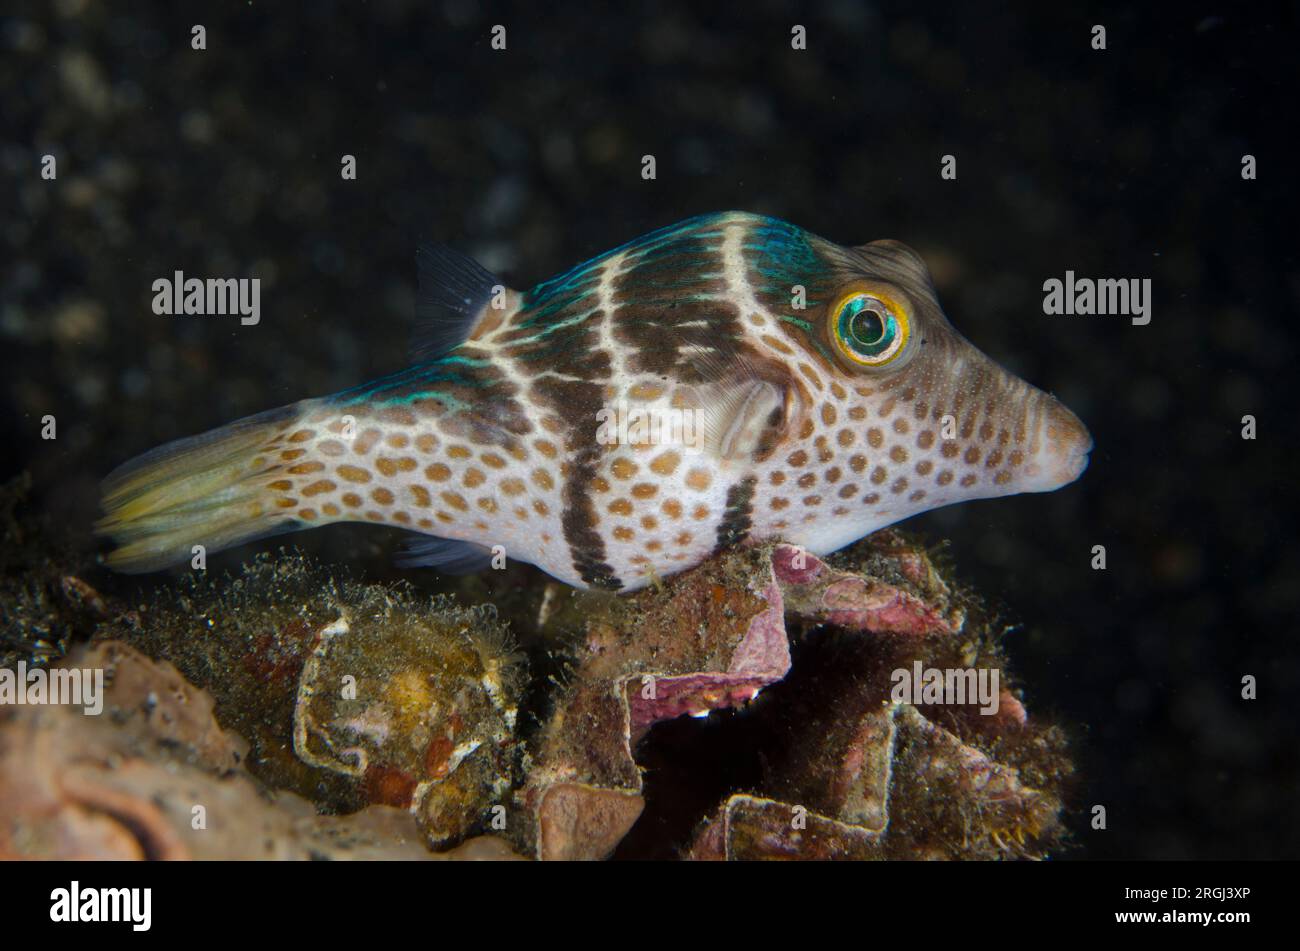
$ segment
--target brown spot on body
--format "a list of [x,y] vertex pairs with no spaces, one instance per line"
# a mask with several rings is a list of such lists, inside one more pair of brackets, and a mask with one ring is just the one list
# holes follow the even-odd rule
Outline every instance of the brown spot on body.
[[670,450],[659,455],[650,464],[650,469],[658,475],[669,476],[674,472],[680,463],[681,457],[679,453]]
[[372,478],[371,473],[366,469],[351,465],[341,465],[336,470],[339,477],[346,481],[359,484],[369,483]]
[[704,491],[708,489],[711,484],[712,478],[710,474],[707,470],[700,468],[693,468],[688,473],[685,481],[687,486],[698,491]]
[[371,491],[371,498],[376,502],[383,505],[391,505],[394,500],[394,495],[389,489],[382,487],[377,487]]
[[379,429],[370,428],[358,435],[352,442],[352,449],[355,454],[363,455],[368,453],[375,443],[379,441],[382,435]]
[[302,489],[302,495],[310,497],[325,492],[334,492],[337,488],[337,484],[330,480],[326,479],[322,479],[314,482]]
[[776,337],[767,334],[763,334],[760,339],[768,346],[787,356],[795,354],[795,350]]

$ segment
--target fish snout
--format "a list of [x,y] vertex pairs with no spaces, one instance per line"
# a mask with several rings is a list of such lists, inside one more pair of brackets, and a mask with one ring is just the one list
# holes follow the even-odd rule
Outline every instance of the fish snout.
[[1032,485],[1026,486],[1027,491],[1051,491],[1064,486],[1078,479],[1089,466],[1089,454],[1095,444],[1086,427],[1076,415],[1053,397],[1043,394],[1046,404],[1041,411],[1038,437],[1039,449],[1035,459],[1037,473],[1031,476]]

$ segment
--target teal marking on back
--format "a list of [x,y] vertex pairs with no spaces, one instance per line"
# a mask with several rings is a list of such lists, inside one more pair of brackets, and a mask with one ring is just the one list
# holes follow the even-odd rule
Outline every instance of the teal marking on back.
[[452,354],[429,363],[405,369],[373,381],[334,394],[328,399],[342,406],[365,404],[380,406],[402,405],[425,399],[434,399],[442,402],[450,408],[460,408],[467,404],[454,395],[454,390],[461,387],[482,388],[487,382],[483,377],[472,372],[474,366],[490,366],[493,361],[472,359]]
[[[544,323],[578,304],[595,290],[601,269],[607,262],[621,254],[638,257],[637,267],[661,266],[669,271],[687,267],[686,262],[665,261],[651,266],[650,261],[681,251],[680,245],[675,240],[723,217],[721,213],[711,213],[666,226],[634,239],[578,265],[555,277],[539,283],[523,295],[522,309],[530,312],[522,327]],[[721,239],[721,229],[708,229],[688,237]],[[716,258],[701,254],[696,262],[702,267],[716,262]],[[593,307],[586,316],[596,311]]]
[[760,279],[755,292],[773,298],[789,298],[795,284],[804,286],[808,295],[807,306],[811,308],[824,303],[822,295],[829,292],[833,269],[813,247],[807,231],[775,218],[761,218],[742,242],[744,251],[753,252],[752,269]]

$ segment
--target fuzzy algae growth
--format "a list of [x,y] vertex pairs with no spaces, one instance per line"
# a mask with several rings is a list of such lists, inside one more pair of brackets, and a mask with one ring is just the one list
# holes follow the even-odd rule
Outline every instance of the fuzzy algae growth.
[[214,695],[218,718],[252,743],[249,770],[272,787],[290,789],[337,813],[379,803],[411,810],[435,848],[461,841],[511,786],[518,757],[514,733],[522,671],[505,628],[491,607],[460,608],[446,598],[419,598],[406,586],[365,585],[336,579],[300,555],[255,558],[237,579],[190,576],[174,590],[162,589],[150,604],[100,627],[97,639],[123,639],[175,664],[185,676]]

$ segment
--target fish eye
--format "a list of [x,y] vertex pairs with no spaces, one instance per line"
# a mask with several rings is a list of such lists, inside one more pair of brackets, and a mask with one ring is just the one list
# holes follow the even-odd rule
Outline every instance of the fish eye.
[[841,354],[854,365],[871,368],[883,367],[893,362],[905,351],[910,335],[910,321],[906,308],[896,300],[881,292],[855,289],[840,296],[829,311],[831,336]]

